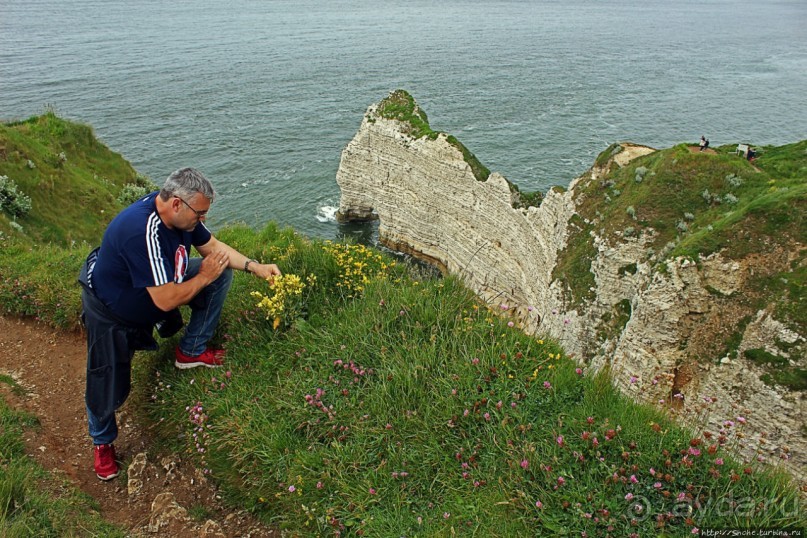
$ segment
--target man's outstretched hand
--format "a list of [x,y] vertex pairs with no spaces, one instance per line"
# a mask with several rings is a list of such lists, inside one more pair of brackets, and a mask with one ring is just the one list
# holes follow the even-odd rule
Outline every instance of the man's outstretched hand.
[[249,266],[250,271],[259,277],[267,280],[271,283],[274,277],[282,274],[279,268],[276,264],[266,264],[254,263]]

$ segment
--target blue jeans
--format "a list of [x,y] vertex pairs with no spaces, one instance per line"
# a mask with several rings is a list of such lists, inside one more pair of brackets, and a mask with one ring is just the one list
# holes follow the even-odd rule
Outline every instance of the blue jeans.
[[[186,328],[184,336],[180,340],[179,347],[182,352],[190,356],[198,356],[206,350],[207,343],[213,335],[218,324],[224,303],[233,279],[232,270],[228,268],[213,282],[202,290],[189,304],[191,311],[191,316]],[[186,273],[186,279],[191,278],[198,274],[203,258],[191,258]]]
[[[191,311],[191,316],[179,345],[181,352],[191,356],[197,356],[204,352],[208,341],[212,336],[217,326],[225,300],[233,279],[232,270],[227,268],[216,280],[201,291],[189,304]],[[89,433],[95,445],[112,443],[117,437],[118,429],[114,412],[105,420],[100,419],[87,408]],[[202,258],[191,258],[185,277],[190,278],[198,274],[201,264]]]
[[88,419],[88,424],[89,434],[93,440],[94,445],[109,444],[113,442],[118,437],[118,429],[114,411],[107,420],[101,420],[92,413],[88,406],[86,408]]

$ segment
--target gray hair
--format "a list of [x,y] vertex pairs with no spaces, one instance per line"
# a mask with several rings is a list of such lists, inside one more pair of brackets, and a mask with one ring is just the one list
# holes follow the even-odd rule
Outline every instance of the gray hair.
[[212,202],[216,194],[211,183],[201,172],[196,169],[187,167],[177,170],[168,176],[160,192],[160,197],[165,201],[174,196],[178,197],[184,200],[192,198],[195,194],[199,193]]

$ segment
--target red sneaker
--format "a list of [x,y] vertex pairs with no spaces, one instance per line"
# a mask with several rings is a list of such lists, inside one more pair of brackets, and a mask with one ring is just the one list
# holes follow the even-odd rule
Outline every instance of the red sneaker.
[[112,479],[118,476],[119,469],[116,460],[115,448],[112,444],[94,445],[94,468],[97,476],[100,480],[107,481]]
[[175,367],[182,369],[187,369],[199,366],[203,366],[211,368],[222,366],[225,350],[214,350],[208,349],[198,356],[191,356],[184,354],[178,346],[175,350],[176,361],[175,359]]

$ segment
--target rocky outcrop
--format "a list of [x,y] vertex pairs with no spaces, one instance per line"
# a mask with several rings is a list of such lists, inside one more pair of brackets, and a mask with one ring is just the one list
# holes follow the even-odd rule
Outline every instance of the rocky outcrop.
[[[550,334],[581,362],[597,370],[608,364],[618,386],[638,399],[662,405],[714,432],[743,427],[739,448],[746,457],[782,461],[794,474],[804,478],[807,449],[804,426],[805,399],[801,393],[762,382],[762,369],[741,356],[746,349],[772,349],[777,341],[803,347],[805,339],[776,318],[773,307],[749,311],[747,304],[733,300],[743,294],[746,280],[752,275],[771,270],[771,264],[788,264],[803,245],[796,245],[773,262],[768,257],[748,256],[738,261],[725,258],[718,253],[696,262],[685,258],[664,259],[650,248],[653,232],[615,237],[601,232],[601,224],[578,212],[584,198],[582,187],[598,180],[611,166],[622,167],[654,149],[625,143],[565,189],[552,188],[537,207],[518,208],[515,190],[501,174],[493,173],[483,181],[476,177],[467,158],[444,132],[418,137],[405,120],[387,117],[379,111],[384,102],[369,107],[353,140],[344,148],[336,178],[341,190],[339,215],[343,220],[378,218],[380,243],[410,253],[460,277],[487,303],[514,316],[528,334]],[[590,269],[594,281],[583,301],[570,301],[568,283],[556,276],[561,257],[565,255],[569,238],[588,229],[595,247]],[[734,355],[720,358],[704,353],[719,339],[727,340],[738,331],[742,339]]]

